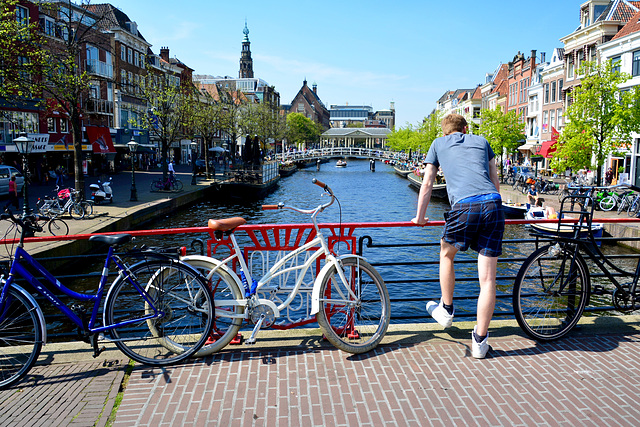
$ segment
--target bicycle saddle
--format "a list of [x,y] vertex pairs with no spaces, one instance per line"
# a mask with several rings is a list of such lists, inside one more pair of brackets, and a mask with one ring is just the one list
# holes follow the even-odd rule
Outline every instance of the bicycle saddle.
[[246,219],[239,217],[231,217],[233,218],[228,218],[217,220],[213,219],[209,219],[208,224],[209,228],[215,231],[226,231],[234,229],[242,225],[246,224]]
[[123,244],[128,242],[131,240],[132,236],[128,234],[122,234],[120,235],[96,235],[89,237],[89,241],[104,243],[110,246]]

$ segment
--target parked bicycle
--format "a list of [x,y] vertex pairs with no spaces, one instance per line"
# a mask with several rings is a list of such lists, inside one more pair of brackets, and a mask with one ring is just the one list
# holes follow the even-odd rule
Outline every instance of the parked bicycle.
[[53,191],[56,193],[54,198],[45,197],[43,200],[39,198],[36,205],[40,213],[45,216],[55,216],[68,214],[74,219],[83,219],[85,215],[89,215],[92,213],[93,209],[92,205],[85,201],[78,200],[79,192],[73,189],[64,189],[60,190],[57,186]]
[[[535,250],[522,265],[515,280],[513,292],[513,309],[518,323],[525,333],[534,339],[543,341],[557,339],[569,333],[576,325],[593,295],[611,295],[612,304],[620,311],[632,311],[640,308],[640,289],[638,289],[638,280],[640,273],[640,258],[634,271],[627,271],[616,265],[602,253],[591,231],[594,208],[592,193],[600,187],[582,188],[562,202],[558,223],[558,230],[569,228],[573,231],[569,237],[553,236],[551,242]],[[602,285],[592,285],[589,265],[596,266],[615,287],[614,291],[607,291]],[[569,222],[568,218],[572,213],[576,222]],[[569,208],[570,205],[580,207],[576,210]],[[587,264],[585,257],[593,263]]]
[[158,191],[168,191],[166,190],[175,191],[180,191],[184,188],[182,182],[173,175],[169,174],[166,180],[162,179],[162,178],[152,181],[151,186],[151,192]]
[[[44,232],[45,226],[51,235],[56,236],[61,236],[68,235],[69,231],[69,226],[64,220],[58,217],[50,217],[38,214],[33,214],[35,215],[25,217],[25,221],[30,221],[29,228],[33,229],[34,232]],[[0,222],[0,230],[3,230],[5,240],[9,236],[16,236],[18,225],[9,219],[1,219]]]
[[[297,324],[306,324],[317,321],[326,338],[337,348],[350,353],[363,353],[375,348],[384,337],[390,321],[390,301],[385,283],[378,273],[363,257],[350,254],[336,257],[332,252],[317,222],[317,215],[333,204],[336,198],[328,185],[314,179],[314,183],[322,188],[330,197],[329,201],[313,209],[302,209],[283,204],[263,206],[263,209],[288,209],[311,217],[314,233],[302,246],[282,254],[258,281],[249,268],[234,234],[235,229],[247,222],[240,217],[209,221],[208,225],[219,241],[225,236],[230,240],[233,250],[230,256],[223,260],[202,256],[187,256],[180,259],[199,269],[204,270],[213,292],[216,308],[212,338],[214,342],[203,347],[197,355],[205,355],[219,351],[235,338],[244,320],[254,325],[248,344],[255,343],[259,330],[274,325],[275,321],[282,316],[303,289],[312,293],[309,318],[301,319]],[[311,284],[303,284],[305,277],[309,278],[309,270],[322,258],[326,262]],[[295,284],[281,283],[291,276],[295,277]],[[305,256],[304,261],[299,264],[295,262],[300,254]],[[233,270],[232,265],[238,265],[239,274]]]
[[[138,362],[152,366],[162,366],[178,362],[195,354],[205,344],[212,326],[213,299],[204,279],[193,267],[154,250],[129,251],[129,255],[143,259],[131,266],[115,254],[115,249],[131,240],[131,235],[94,235],[88,240],[109,245],[97,291],[93,294],[76,293],[63,285],[24,249],[24,237],[32,230],[30,217],[17,218],[10,214],[2,214],[0,218],[12,220],[22,232],[13,254],[8,276],[0,281],[2,290],[0,297],[0,388],[6,388],[18,382],[34,365],[46,340],[46,322],[41,308],[29,291],[15,283],[17,277],[23,278],[39,293],[55,306],[78,327],[79,338],[91,344],[96,357],[103,350],[102,343],[113,342],[125,355]],[[108,269],[112,263],[119,273],[104,297],[104,289],[108,279]],[[52,292],[61,293],[80,302],[67,306]],[[98,320],[99,306],[104,298],[102,326]],[[106,332],[111,338],[103,337]]]

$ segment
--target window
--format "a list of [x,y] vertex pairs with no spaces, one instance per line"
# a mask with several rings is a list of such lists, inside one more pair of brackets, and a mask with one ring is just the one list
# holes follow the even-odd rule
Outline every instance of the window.
[[132,63],[133,63],[132,54],[133,53],[131,48],[127,48],[127,62]]
[[68,133],[68,121],[65,119],[60,119],[60,132],[63,133]]
[[556,112],[557,120],[557,124],[558,128],[562,127],[563,126],[562,119],[562,109],[557,109],[557,114]]
[[121,110],[121,127],[124,128],[129,128],[129,112],[126,110]]
[[549,122],[550,122],[550,130],[553,128],[555,128],[555,110],[550,110],[549,114],[550,118]]
[[562,99],[563,81],[563,79],[559,79],[558,82],[558,100],[561,101]]
[[543,123],[542,132],[548,132],[548,111],[544,111],[543,114]]
[[133,57],[134,55],[134,64],[137,68],[139,65],[139,56],[137,52],[134,52]]
[[544,99],[543,103],[546,104],[550,103],[549,102],[549,85],[550,84],[546,83],[544,85]]
[[41,30],[44,34],[48,36],[55,37],[56,35],[56,28],[55,23],[52,19],[47,17],[44,17],[40,19],[40,24]]
[[611,70],[613,73],[622,71],[621,70],[621,56],[618,56],[611,58],[612,69]]
[[571,54],[569,54],[567,69],[567,78],[572,79],[574,78],[574,62],[573,55]]
[[583,67],[584,59],[584,52],[585,51],[581,50],[577,52],[576,65],[576,73],[581,76],[585,74],[581,71],[581,69],[582,65]]
[[554,103],[556,102],[556,86],[557,82],[556,81],[552,81],[554,82],[551,82],[551,102]]
[[126,60],[126,47],[123,45],[121,45],[121,60],[124,61]]
[[638,51],[633,52],[632,73],[633,76],[636,76],[640,75],[640,50]]
[[48,133],[55,133],[55,118],[51,117],[48,117],[47,120],[47,129]]
[[16,19],[19,25],[23,26],[27,26],[29,23],[29,18],[28,9],[24,7],[20,6],[16,6]]
[[126,72],[125,70],[121,70],[121,80],[120,85],[121,89],[126,91],[127,82],[126,77]]

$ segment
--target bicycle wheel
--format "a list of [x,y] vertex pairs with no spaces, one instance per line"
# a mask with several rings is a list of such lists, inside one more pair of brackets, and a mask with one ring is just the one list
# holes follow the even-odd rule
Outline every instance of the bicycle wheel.
[[6,388],[18,382],[31,368],[37,360],[42,347],[42,325],[37,306],[22,293],[11,286],[8,291],[4,304],[0,305],[0,388]]
[[78,220],[83,219],[85,215],[85,211],[79,203],[73,203],[69,206],[68,211],[68,212],[72,219]]
[[518,323],[525,333],[536,340],[545,341],[556,339],[566,335],[578,322],[585,308],[589,286],[589,274],[584,260],[580,254],[569,251],[556,244],[540,248],[530,255],[521,267],[517,275],[513,290],[513,307],[516,319]]
[[[105,303],[104,317],[105,325],[121,325],[110,331],[112,338],[119,349],[133,360],[151,366],[163,366],[178,362],[191,356],[204,345],[208,337],[212,324],[213,299],[204,281],[197,271],[185,264],[174,260],[151,260],[138,263],[131,267],[131,277],[135,278],[135,286],[129,278],[118,277],[110,288]],[[145,297],[136,290],[136,285],[146,292]],[[154,315],[153,306],[158,310],[158,317],[150,318]]]
[[93,213],[93,204],[86,201],[83,201],[79,202],[80,205],[84,211],[84,216],[87,217],[92,215]]
[[627,198],[623,196],[618,204],[617,211],[618,215],[624,210],[626,209],[629,203]]
[[613,210],[616,206],[616,199],[612,196],[611,195],[604,197],[599,203],[599,207],[604,211],[609,211]]
[[[214,274],[209,273],[218,265],[205,257],[199,256],[188,256],[180,259],[200,271],[207,279],[207,283],[213,295],[213,299],[216,304],[211,335],[205,344],[196,354],[197,357],[209,355],[219,351],[229,344],[229,342],[237,336],[243,321],[242,316],[244,310],[243,306],[229,304],[224,301],[241,300],[244,298],[244,292],[238,284],[228,273],[221,269],[216,270]],[[233,318],[229,316],[238,316]]]
[[179,180],[176,179],[171,182],[171,189],[174,191],[181,191],[183,188],[183,183]]
[[68,235],[69,231],[69,228],[66,222],[61,219],[51,219],[48,224],[48,229],[51,234],[55,236],[59,236]]
[[513,176],[514,175],[508,175],[506,179],[506,185],[513,185],[513,184],[515,180]]
[[157,181],[152,181],[150,185],[150,191],[152,192],[159,191],[163,188],[162,185],[162,181],[161,181],[155,180]]
[[640,200],[637,198],[635,198],[627,211],[628,216],[631,217],[635,216],[637,214],[640,207]]
[[390,321],[390,302],[387,289],[382,279],[376,270],[368,263],[360,258],[350,257],[341,261],[347,283],[343,283],[335,267],[331,268],[322,280],[320,291],[320,309],[317,315],[317,321],[325,336],[334,346],[346,352],[357,354],[369,351],[376,347],[384,337]]

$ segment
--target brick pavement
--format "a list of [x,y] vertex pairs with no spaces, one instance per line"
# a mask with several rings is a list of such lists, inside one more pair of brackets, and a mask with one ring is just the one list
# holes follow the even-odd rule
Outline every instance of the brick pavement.
[[[540,344],[518,335],[499,335],[491,340],[493,350],[485,361],[470,357],[469,338],[472,324],[455,324],[451,333],[425,334],[414,330],[419,339],[393,341],[365,355],[349,355],[324,345],[280,346],[259,349],[243,348],[232,349],[188,364],[160,370],[139,366],[133,370],[115,421],[114,426],[148,425],[159,426],[263,426],[366,426],[481,425],[504,426],[555,425],[635,425],[640,416],[640,407],[635,403],[640,392],[640,338],[634,328],[624,328],[621,319],[610,326],[619,333],[601,334],[593,328],[556,342]],[[638,317],[631,321],[637,326]]]

